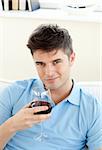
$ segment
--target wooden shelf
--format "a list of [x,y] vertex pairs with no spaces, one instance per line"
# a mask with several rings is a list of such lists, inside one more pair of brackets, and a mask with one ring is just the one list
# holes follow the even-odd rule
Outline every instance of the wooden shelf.
[[102,12],[90,12],[90,13],[88,12],[84,13],[81,11],[77,12],[79,13],[72,12],[72,13],[68,11],[64,11],[59,9],[39,9],[37,10],[32,12],[24,11],[1,11],[0,13],[0,17],[8,17],[13,18],[11,17],[16,18],[21,18],[32,19],[30,18],[39,19],[53,20],[57,20],[72,21],[90,22],[102,23]]

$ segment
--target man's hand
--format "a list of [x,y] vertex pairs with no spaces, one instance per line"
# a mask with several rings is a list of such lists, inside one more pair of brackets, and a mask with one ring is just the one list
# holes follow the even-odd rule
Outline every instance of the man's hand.
[[16,132],[17,131],[32,127],[34,124],[39,123],[42,121],[43,121],[49,118],[51,114],[44,114],[38,115],[33,113],[35,113],[41,111],[47,110],[49,108],[46,106],[40,106],[32,108],[31,107],[30,109],[28,104],[27,106],[23,108],[16,114],[12,117],[11,118],[12,129]]

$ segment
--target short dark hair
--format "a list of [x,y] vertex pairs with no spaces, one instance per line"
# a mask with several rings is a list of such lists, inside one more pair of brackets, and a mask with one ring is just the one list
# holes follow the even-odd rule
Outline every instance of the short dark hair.
[[73,50],[72,45],[72,40],[70,35],[69,34],[68,30],[64,28],[61,28],[57,25],[50,24],[46,25],[47,24],[43,24],[39,26],[33,31],[33,32],[30,37],[29,37],[27,46],[30,50],[32,55],[33,55],[33,53],[39,49],[44,50],[42,51],[49,52],[54,50],[54,49],[58,50],[59,49],[63,49],[63,52],[64,50],[66,54],[70,55],[70,52],[71,54]]

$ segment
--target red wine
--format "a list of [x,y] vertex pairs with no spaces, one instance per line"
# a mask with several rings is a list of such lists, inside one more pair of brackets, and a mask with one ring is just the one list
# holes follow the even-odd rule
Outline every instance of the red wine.
[[51,104],[49,102],[45,101],[33,101],[32,103],[31,101],[30,108],[33,108],[39,106],[48,106],[48,109],[46,110],[34,113],[35,114],[47,114],[51,112],[52,108]]

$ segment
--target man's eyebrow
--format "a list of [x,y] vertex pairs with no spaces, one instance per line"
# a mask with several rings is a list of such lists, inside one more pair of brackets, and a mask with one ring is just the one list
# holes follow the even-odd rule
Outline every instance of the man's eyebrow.
[[35,63],[43,63],[45,62],[39,61],[35,61]]
[[53,62],[56,61],[62,61],[62,59],[60,58],[53,60]]

